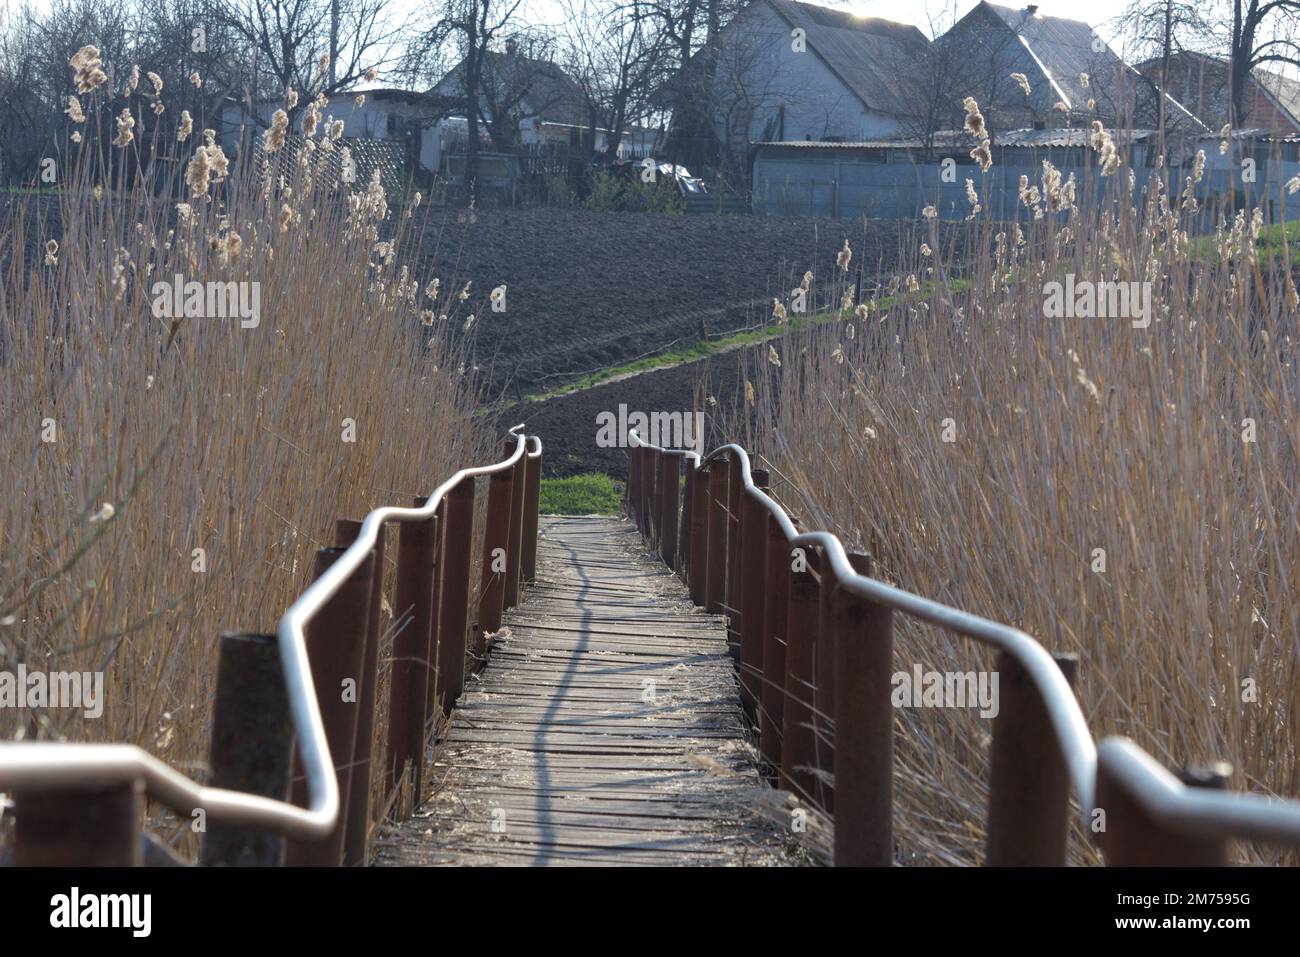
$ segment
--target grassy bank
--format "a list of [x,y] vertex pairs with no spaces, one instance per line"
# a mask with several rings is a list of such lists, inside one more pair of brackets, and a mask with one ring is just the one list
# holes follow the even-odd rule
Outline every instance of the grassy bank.
[[562,478],[543,478],[540,489],[539,510],[542,514],[577,515],[619,515],[625,484],[598,472]]

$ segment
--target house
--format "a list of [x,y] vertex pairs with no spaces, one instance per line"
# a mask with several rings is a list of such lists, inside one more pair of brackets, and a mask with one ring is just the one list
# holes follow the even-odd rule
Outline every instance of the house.
[[[479,106],[481,134],[497,152],[508,152],[523,147],[548,147],[557,150],[572,149],[583,154],[584,162],[606,149],[611,133],[595,120],[582,87],[554,62],[522,53],[515,40],[509,39],[503,51],[487,51],[482,73]],[[464,101],[464,62],[451,69],[430,92],[458,102],[458,110],[443,124],[441,140],[444,147],[454,149],[468,133]],[[634,124],[620,133],[617,155],[621,158],[650,155],[660,139],[658,130]]]
[[[455,103],[437,95],[394,88],[377,88],[335,93],[321,111],[321,121],[343,121],[343,138],[351,145],[371,141],[400,141],[401,153],[385,148],[384,156],[401,156],[404,175],[419,177],[437,171],[440,162],[438,132],[441,119],[455,108]],[[250,105],[247,101],[232,96],[221,107],[217,125],[218,138],[228,155],[239,157],[253,150],[270,124],[272,115],[286,105],[283,97],[260,100]],[[307,102],[304,96],[293,111],[290,129],[299,131]]]
[[412,171],[427,174],[438,170],[441,158],[439,131],[441,122],[456,106],[454,101],[432,92],[420,92],[395,88],[378,88],[333,94],[322,113],[344,123],[343,137],[355,139],[397,140],[403,144],[408,166]]
[[[958,103],[968,95],[975,98],[996,141],[997,131],[1018,128],[1086,127],[1098,119],[1108,127],[1150,128],[1159,126],[1162,95],[1154,83],[1122,60],[1087,22],[1043,15],[1035,4],[1016,9],[982,0],[935,42],[934,70],[944,72],[946,97]],[[1194,135],[1206,132],[1202,124],[1174,98],[1163,95],[1166,129],[1185,129]],[[1027,93],[1013,73],[1023,75],[1029,88]]]
[[714,127],[723,151],[745,156],[752,141],[877,140],[902,133],[909,79],[930,43],[916,27],[791,0],[752,0],[722,30],[711,94]]
[[[1164,87],[1215,133],[1229,122],[1231,75],[1230,64],[1225,60],[1190,51],[1180,51],[1170,55]],[[1261,129],[1281,133],[1300,132],[1300,82],[1272,71],[1257,67],[1252,71],[1244,102],[1245,114],[1235,125],[1243,129]],[[1153,58],[1139,65],[1138,70],[1158,83],[1164,63],[1162,58]]]

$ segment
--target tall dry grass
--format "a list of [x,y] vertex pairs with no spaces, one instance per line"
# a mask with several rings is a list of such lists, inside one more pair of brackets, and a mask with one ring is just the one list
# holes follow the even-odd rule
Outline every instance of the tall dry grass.
[[[753,393],[741,434],[771,462],[777,493],[809,527],[830,529],[877,559],[882,577],[916,593],[1023,628],[1049,648],[1081,655],[1080,698],[1094,736],[1126,734],[1170,767],[1227,759],[1236,789],[1300,796],[1300,674],[1300,432],[1296,297],[1287,266],[1255,256],[1256,213],[1224,214],[1207,240],[1195,236],[1208,215],[1180,199],[1181,178],[1170,191],[1141,188],[1122,169],[1079,192],[1036,220],[1028,205],[1019,224],[974,220],[970,260],[955,264],[925,226],[900,254],[904,279],[881,277],[899,295],[881,296],[840,322],[775,344],[778,365],[758,359],[747,372]],[[896,830],[901,858],[906,863],[972,863],[982,858],[991,725],[968,710],[897,710]],[[1154,315],[1145,330],[1124,318],[1045,318],[1043,285],[1068,273],[1079,279],[1151,282]],[[931,628],[899,620],[896,668],[946,671],[993,668],[992,657]],[[1242,857],[1262,863],[1289,859],[1274,849],[1244,847]],[[1097,860],[1075,839],[1076,861]]]
[[[188,773],[203,778],[218,634],[229,629],[268,631],[309,581],[315,548],[333,544],[334,519],[361,516],[381,504],[408,504],[458,468],[498,458],[489,422],[475,417],[476,390],[457,341],[473,302],[445,286],[436,292],[403,264],[403,248],[418,239],[407,206],[389,209],[383,191],[370,183],[339,183],[336,143],[322,117],[311,146],[296,156],[273,152],[280,169],[249,164],[222,179],[223,161],[198,129],[176,147],[183,161],[172,175],[128,162],[139,142],[114,147],[94,137],[94,122],[68,125],[86,141],[64,147],[80,157],[58,197],[13,202],[0,222],[4,261],[0,308],[0,667],[105,672],[107,706],[97,721],[73,711],[0,711],[0,737],[133,742]],[[151,285],[179,273],[185,280],[259,283],[261,323],[245,328],[238,319],[156,317]],[[134,107],[101,87],[81,99],[86,114]]]

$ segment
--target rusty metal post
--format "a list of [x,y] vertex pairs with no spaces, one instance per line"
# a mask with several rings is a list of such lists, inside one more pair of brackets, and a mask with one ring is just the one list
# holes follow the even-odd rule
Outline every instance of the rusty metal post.
[[679,516],[680,468],[682,458],[680,454],[666,453],[661,456],[659,477],[660,495],[660,557],[669,568],[674,568],[677,548]]
[[[373,549],[361,564],[306,626],[306,642],[318,703],[331,756],[334,762],[340,798],[340,816],[329,836],[314,840],[289,840],[285,862],[290,866],[339,866],[342,860],[351,785],[351,762],[356,740],[358,710],[356,699],[368,625],[374,554]],[[320,548],[316,554],[315,577],[323,575],[343,553],[345,548]],[[305,775],[301,772],[301,759],[296,757],[292,796],[295,804],[306,805],[308,798]]]
[[[1230,863],[1230,843],[1227,839],[1203,837],[1179,832],[1152,818],[1113,772],[1103,749],[1099,753],[1096,794],[1097,809],[1104,812],[1104,830],[1100,831],[1100,842],[1107,866],[1142,867],[1166,867],[1177,866],[1222,867]],[[1233,768],[1225,762],[1217,762],[1209,767],[1186,770],[1179,775],[1186,785],[1222,790],[1227,788]]]
[[[281,801],[288,795],[294,731],[281,659],[275,634],[223,633],[220,640],[207,784],[212,787],[242,791]],[[280,866],[284,863],[285,841],[280,834],[217,821],[207,821],[199,862],[206,866]]]
[[893,861],[892,815],[893,763],[893,714],[891,691],[893,635],[891,610],[839,591],[834,601],[836,668],[835,703],[835,808],[834,861],[837,866],[890,866]]
[[110,786],[50,791],[19,791],[14,794],[15,827],[12,863],[19,867],[133,867],[142,865],[141,822],[144,804],[144,784],[136,779]]
[[791,549],[787,562],[789,581],[785,658],[783,728],[781,754],[781,785],[800,796],[809,803],[822,806],[816,777],[810,770],[817,760],[811,708],[815,684],[814,651],[817,641],[819,606],[819,584],[813,573],[818,566],[818,555],[810,549]]
[[522,552],[522,576],[524,582],[531,584],[536,581],[536,561],[538,542],[538,534],[540,487],[542,472],[542,456],[540,452],[535,458],[528,458],[526,466],[526,491],[524,505],[524,518]]
[[421,690],[423,706],[421,730],[421,755],[428,746],[428,734],[440,714],[439,677],[441,638],[440,632],[443,596],[443,544],[446,534],[447,497],[443,498],[435,510],[434,562],[432,580],[432,602],[428,643],[424,659],[425,665]]
[[692,491],[690,545],[688,564],[688,585],[691,598],[696,605],[702,606],[706,603],[707,575],[708,520],[708,493],[710,482],[710,473],[708,468],[696,469]]
[[[519,602],[519,585],[522,563],[522,546],[524,522],[524,508],[526,497],[527,462],[526,454],[520,457],[513,470],[511,518],[507,556],[507,569],[503,602],[503,608],[507,609],[515,607]],[[512,443],[507,442],[507,455],[512,451]]]
[[[434,606],[434,595],[437,524],[434,517],[423,521],[403,523],[400,531],[393,612],[403,624],[392,641],[386,758],[387,764],[385,795],[391,795],[399,788],[409,769],[413,798],[418,799],[418,790],[423,761],[424,685]],[[423,507],[427,499],[416,498],[415,507]]]
[[460,481],[448,494],[445,500],[446,510],[441,536],[439,609],[436,683],[434,697],[443,714],[449,714],[463,690],[464,683],[471,566],[475,487],[473,477]]
[[630,451],[630,459],[635,480],[634,487],[631,493],[632,513],[637,529],[645,537],[644,489],[646,481],[645,468],[645,458],[646,450],[643,446],[638,445]]
[[[998,676],[997,711],[992,724],[991,773],[986,842],[986,865],[991,866],[1064,866],[1066,862],[1070,782],[1067,769],[1048,714],[1030,677],[1012,655],[999,651],[996,662]],[[1077,679],[1078,656],[1056,654],[1052,655],[1072,687]]]
[[[742,707],[750,721],[757,721],[757,702],[763,674],[762,650],[763,644],[763,618],[765,573],[767,509],[753,495],[745,494],[740,504],[741,512],[739,561],[742,579],[740,589],[741,596],[739,682]],[[767,488],[770,473],[757,468],[751,475],[756,488]]]
[[643,518],[641,530],[643,539],[647,544],[652,543],[654,536],[654,515],[653,506],[656,485],[655,478],[656,453],[651,449],[643,447],[642,452],[643,457],[641,466],[642,486],[641,502],[640,507]]
[[478,621],[480,628],[475,653],[481,657],[486,654],[488,635],[501,629],[510,539],[511,513],[514,491],[514,468],[490,475],[480,591]]
[[[372,584],[362,668],[357,691],[357,730],[352,763],[348,821],[345,833],[344,866],[364,866],[366,861],[374,727],[377,705],[377,681],[383,587],[385,528],[382,524],[377,531]],[[336,522],[335,545],[346,548],[356,541],[362,526],[362,521],[345,519]]]
[[740,646],[741,577],[738,559],[740,542],[741,500],[744,489],[742,463],[737,455],[735,461],[729,463],[726,534],[727,546],[727,571],[724,583],[724,610],[727,616],[728,642],[733,652],[733,657],[739,668]]
[[776,770],[781,765],[784,704],[785,657],[791,558],[789,541],[776,518],[769,514],[767,520],[762,655],[762,678],[759,699],[761,706],[759,719],[760,751],[764,759]]
[[[726,512],[728,492],[729,463],[724,459],[714,459],[710,465],[708,496],[708,536],[707,541],[705,607],[709,613],[722,613],[726,594],[727,564],[727,548],[726,539],[728,518]],[[734,649],[733,656],[738,658],[738,649]]]
[[[819,620],[816,645],[814,650],[815,660],[816,689],[813,699],[813,718],[817,755],[816,766],[833,778],[834,769],[835,671],[836,646],[838,639],[834,618],[836,583],[831,576],[823,576],[819,589]],[[854,552],[846,554],[855,572],[869,577],[872,573],[872,561],[865,553]],[[823,778],[820,782],[822,798],[826,813],[834,815],[834,785]]]
[[628,449],[628,461],[627,480],[624,491],[625,506],[627,518],[634,523],[637,519],[636,508],[639,484],[639,446]]
[[689,459],[683,457],[684,477],[682,489],[681,512],[677,550],[673,567],[684,584],[689,582],[689,559],[691,544],[691,532],[696,469]]

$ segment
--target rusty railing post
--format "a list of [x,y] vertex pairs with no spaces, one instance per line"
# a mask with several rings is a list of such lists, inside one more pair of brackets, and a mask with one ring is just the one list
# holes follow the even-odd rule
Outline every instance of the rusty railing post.
[[641,468],[642,484],[641,509],[644,517],[642,525],[643,540],[648,544],[652,544],[655,536],[655,521],[654,506],[656,487],[656,472],[657,454],[653,449],[643,448],[643,456]]
[[[765,573],[767,510],[753,495],[745,494],[740,504],[741,514],[739,559],[741,579],[739,683],[742,706],[748,718],[757,722],[757,702],[763,675],[763,620]],[[753,484],[758,488],[767,488],[770,473],[756,468],[752,473]]]
[[434,697],[443,715],[449,714],[463,690],[464,683],[471,566],[475,487],[473,478],[462,479],[447,495],[444,526],[441,533],[439,609],[436,681]]
[[143,781],[129,780],[109,786],[43,791],[19,791],[14,794],[15,827],[12,864],[18,867],[139,867],[143,861],[141,828],[144,800]]
[[690,545],[688,561],[688,589],[693,602],[700,607],[706,604],[707,594],[708,507],[710,472],[707,468],[696,469],[692,491]]
[[636,507],[638,488],[639,446],[633,446],[628,449],[628,456],[627,479],[624,490],[624,505],[627,518],[631,521],[637,521]]
[[807,803],[821,806],[817,778],[809,769],[815,765],[816,751],[811,705],[815,686],[814,651],[817,641],[819,606],[819,583],[813,572],[818,566],[818,554],[808,549],[797,547],[788,551],[787,568],[789,583],[785,656],[783,728],[781,754],[782,786],[801,796]]
[[[507,551],[507,568],[503,604],[504,609],[512,608],[519,604],[519,584],[521,575],[523,548],[524,509],[526,498],[527,464],[526,448],[527,444],[525,439],[525,454],[521,455],[513,470],[511,510],[511,518]],[[514,442],[507,441],[507,454],[513,453]]]
[[[1100,842],[1107,866],[1138,867],[1224,867],[1230,863],[1230,842],[1225,839],[1186,834],[1172,829],[1151,817],[1108,764],[1108,753],[1103,747],[1098,753],[1096,805],[1104,814],[1104,830],[1100,831]],[[1225,762],[1217,762],[1208,767],[1184,770],[1179,776],[1186,785],[1221,790],[1227,789],[1233,768]]]
[[683,457],[684,469],[681,504],[681,513],[677,549],[673,567],[684,584],[689,584],[689,560],[691,545],[692,519],[696,469],[689,458]]
[[524,503],[524,519],[522,553],[522,577],[524,582],[531,584],[536,581],[536,559],[538,543],[538,536],[540,485],[542,474],[542,455],[539,451],[536,457],[527,458],[526,471],[526,491]]
[[[727,513],[729,464],[726,459],[720,458],[712,461],[710,467],[708,493],[708,535],[707,539],[705,608],[708,613],[722,613],[726,594],[727,564]],[[732,649],[733,657],[738,657],[738,649]]]
[[741,499],[744,489],[742,464],[738,455],[730,465],[728,478],[726,538],[727,570],[724,582],[724,610],[727,617],[728,643],[733,652],[733,657],[738,668],[740,656],[740,614],[742,598],[740,592],[742,581],[738,560],[740,543]]
[[[393,612],[404,625],[399,628],[392,642],[387,738],[387,769],[385,795],[391,795],[399,788],[409,767],[412,799],[417,802],[423,761],[424,683],[434,607],[435,559],[437,527],[436,518],[404,523],[400,531]],[[426,504],[425,498],[415,498],[415,507]],[[405,808],[398,805],[399,816],[404,816]]]
[[644,488],[646,483],[645,466],[646,449],[641,444],[630,450],[630,459],[635,480],[634,487],[631,491],[632,513],[637,529],[644,539],[646,527],[646,520],[644,506]]
[[[364,866],[367,856],[367,838],[369,827],[369,804],[372,774],[372,758],[375,720],[377,708],[377,681],[383,588],[385,528],[382,524],[377,531],[370,601],[362,662],[362,673],[358,680],[357,699],[357,727],[351,773],[351,788],[344,846],[343,866]],[[345,519],[336,522],[336,546],[349,547],[359,535],[362,525],[361,521]]]
[[834,774],[835,802],[834,862],[838,866],[890,866],[893,861],[892,815],[893,764],[892,651],[892,610],[837,591],[834,603],[836,669]]
[[759,726],[761,755],[773,769],[779,771],[781,764],[785,685],[785,665],[790,573],[790,543],[778,520],[769,513],[767,519],[762,654],[762,677],[759,696],[760,707]]
[[678,453],[666,453],[661,456],[659,477],[660,495],[660,555],[665,564],[671,569],[675,564],[678,534],[679,514],[679,478],[682,456]]
[[507,571],[510,560],[508,552],[510,541],[511,513],[514,494],[514,468],[491,474],[489,482],[489,490],[485,528],[478,620],[480,628],[474,653],[481,658],[486,655],[489,634],[499,631],[502,620]]
[[[986,865],[991,866],[1064,866],[1066,862],[1069,797],[1069,775],[1048,714],[1030,677],[1011,655],[999,651],[996,660],[998,675],[997,714],[993,719],[988,817],[986,832]],[[1078,656],[1056,654],[1052,655],[1072,687],[1077,679]]]
[[[821,779],[820,784],[823,803],[827,813],[833,816],[834,808],[835,693],[836,646],[839,640],[834,618],[836,584],[831,576],[823,576],[819,589],[819,620],[816,645],[814,649],[815,662],[816,690],[813,699],[813,719],[815,734],[816,766],[830,776],[832,780]],[[848,560],[856,573],[867,576],[872,575],[872,561],[866,554],[857,552],[847,553]]]
[[[313,680],[329,749],[334,762],[340,798],[339,819],[328,837],[312,840],[289,840],[285,862],[291,866],[339,866],[342,862],[351,784],[351,764],[355,746],[358,714],[357,699],[369,614],[374,558],[373,549],[306,627],[306,639]],[[315,562],[315,578],[319,578],[346,550],[336,547],[318,549]],[[300,758],[296,756],[292,795],[295,803],[306,806],[308,795]]]
[[[207,784],[212,787],[242,791],[281,801],[288,795],[294,734],[283,670],[276,635],[230,632],[220,636],[219,653]],[[203,838],[199,862],[205,866],[279,866],[284,863],[285,839],[276,833],[209,820]]]

